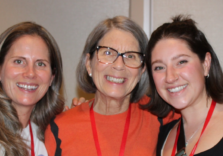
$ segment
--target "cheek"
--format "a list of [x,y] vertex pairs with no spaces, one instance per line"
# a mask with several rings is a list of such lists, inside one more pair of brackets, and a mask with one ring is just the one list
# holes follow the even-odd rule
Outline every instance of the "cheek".
[[142,74],[142,70],[140,70],[131,72],[134,76],[135,74],[135,78],[137,82],[139,82],[141,77],[143,73]]
[[91,69],[93,77],[95,77],[99,78],[106,73],[109,74],[110,70],[109,66],[111,65],[109,64],[103,64],[99,62],[92,62],[92,71]]
[[52,80],[53,76],[51,73],[51,71],[47,71],[43,72],[39,72],[38,75],[42,80],[44,84],[45,83],[50,85]]
[[198,81],[196,82],[204,81],[204,72],[202,66],[199,64],[195,64],[197,63],[193,64],[184,69],[181,73],[181,76],[185,78],[186,79],[193,81]]
[[162,75],[162,74],[157,73],[153,73],[153,76],[152,74],[155,86],[157,89],[158,90],[160,85],[162,85],[162,82],[164,78]]
[[7,67],[3,69],[1,73],[1,81],[3,82],[4,81],[8,81],[6,80],[12,79],[21,73],[21,71],[19,70],[13,69],[15,68],[10,68],[8,67],[7,69]]

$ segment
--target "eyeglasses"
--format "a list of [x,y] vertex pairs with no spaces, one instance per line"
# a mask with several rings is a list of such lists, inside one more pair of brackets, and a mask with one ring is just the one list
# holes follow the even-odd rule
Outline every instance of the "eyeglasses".
[[115,62],[119,56],[122,56],[123,61],[126,66],[132,68],[138,68],[142,65],[144,60],[145,54],[144,54],[140,52],[130,51],[122,53],[120,53],[116,50],[112,48],[104,46],[97,46],[96,51],[97,49],[97,54],[98,60],[99,62],[107,64],[111,64]]

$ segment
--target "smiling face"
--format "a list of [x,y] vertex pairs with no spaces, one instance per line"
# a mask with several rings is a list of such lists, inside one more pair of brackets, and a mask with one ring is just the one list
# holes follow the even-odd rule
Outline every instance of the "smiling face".
[[151,67],[154,81],[158,94],[168,103],[177,109],[182,109],[194,103],[204,103],[207,97],[205,87],[205,76],[207,76],[209,71],[211,60],[210,53],[206,53],[206,56],[204,62],[201,62],[198,56],[189,49],[185,41],[178,39],[168,38],[166,39],[162,39],[158,41],[153,50],[151,59],[152,65]]
[[34,35],[24,35],[16,40],[12,45],[5,57],[4,62],[1,68],[0,77],[1,82],[4,90],[7,95],[12,101],[12,105],[16,108],[20,106],[34,107],[37,102],[44,96],[52,82],[54,77],[52,74],[50,65],[49,52],[47,46],[41,37]]
[[[127,67],[123,62],[122,58],[120,55],[117,59],[113,64],[104,64],[99,62],[97,58],[97,53],[96,51],[91,61],[89,58],[89,54],[87,54],[87,56],[86,67],[89,74],[91,73],[92,75],[93,80],[97,88],[96,94],[100,94],[109,97],[117,99],[130,98],[130,94],[131,92],[139,81],[143,72],[144,72],[145,68],[139,68],[135,69]],[[121,53],[123,53],[127,51],[134,51],[138,52],[140,51],[139,44],[135,37],[130,33],[119,29],[113,28],[103,36],[103,38],[99,41],[98,45],[101,46],[106,46],[115,49]]]

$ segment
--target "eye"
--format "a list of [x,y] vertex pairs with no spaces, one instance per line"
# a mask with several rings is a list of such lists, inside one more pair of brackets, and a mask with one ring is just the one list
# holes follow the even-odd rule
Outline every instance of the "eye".
[[37,65],[40,66],[47,66],[42,62],[37,62]]
[[125,56],[124,57],[128,59],[139,59],[139,55],[135,53],[127,53],[123,55]]
[[154,71],[158,71],[164,69],[163,67],[159,66],[155,67],[154,66]]
[[110,55],[113,54],[109,51],[105,51],[104,54],[106,55]]
[[181,60],[181,62],[180,60],[178,64],[184,64],[188,62],[187,60]]
[[19,59],[18,59],[14,61],[16,64],[23,64],[23,61]]
[[133,59],[135,58],[135,56],[130,54],[126,56],[126,58]]

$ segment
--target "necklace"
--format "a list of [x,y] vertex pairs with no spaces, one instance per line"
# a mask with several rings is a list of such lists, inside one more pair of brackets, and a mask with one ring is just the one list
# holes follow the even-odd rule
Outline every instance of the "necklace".
[[[209,122],[212,116],[214,109],[216,105],[216,103],[213,99],[212,102],[206,118],[204,124],[199,138],[197,142],[191,152],[189,156],[193,156],[195,152],[201,137]],[[182,124],[182,117],[181,119],[178,126],[177,130],[176,137],[174,144],[174,145],[171,156],[175,156],[177,146],[177,144],[181,141],[179,140],[178,139],[180,135],[180,131],[182,135],[182,132],[184,133],[184,130]],[[177,156],[178,154],[178,153],[176,154]],[[185,155],[185,150],[184,153]],[[181,130],[182,127],[182,131]]]
[[[202,123],[191,136],[185,143],[185,146],[187,146],[189,141],[192,139],[199,129],[200,129],[201,125],[203,125]],[[182,124],[183,124],[183,123],[182,122]]]
[[[128,113],[126,119],[124,130],[123,134],[122,141],[120,149],[119,156],[123,156],[124,155],[125,147],[127,139],[128,132],[130,123],[131,111],[131,103],[129,106]],[[92,128],[93,135],[98,156],[102,156],[100,147],[97,133],[96,125],[95,120],[94,113],[93,109],[94,101],[93,102],[90,109],[90,116]]]
[[30,120],[29,122],[29,127],[31,140],[31,156],[35,156],[34,147],[34,142],[32,129]]

